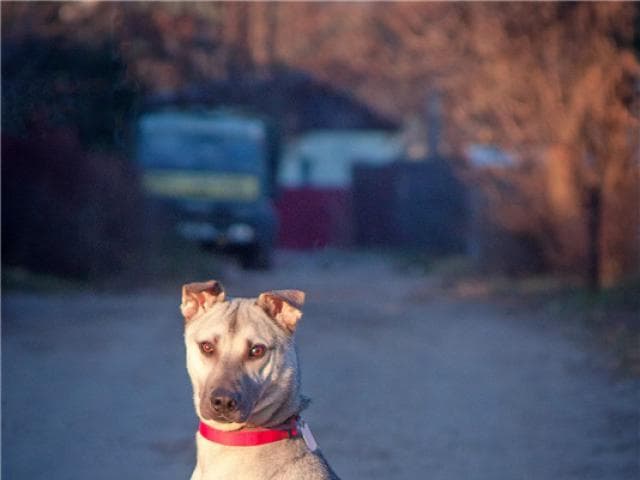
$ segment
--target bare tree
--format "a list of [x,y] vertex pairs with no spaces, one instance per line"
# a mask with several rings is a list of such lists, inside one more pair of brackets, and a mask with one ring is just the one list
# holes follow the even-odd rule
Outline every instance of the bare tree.
[[[571,4],[466,4],[464,14],[468,37],[460,58],[468,58],[464,75],[453,75],[447,84],[452,115],[463,136],[498,145],[514,153],[519,165],[510,169],[494,169],[492,179],[484,184],[492,194],[491,206],[498,221],[511,230],[533,234],[541,246],[548,265],[553,268],[586,273],[593,288],[612,281],[637,267],[638,243],[638,104],[637,89],[640,67],[631,47],[636,9],[634,5],[613,3]],[[508,196],[497,186],[510,185]]]
[[516,3],[377,2],[332,3],[190,2],[186,3],[79,4],[63,3],[34,8],[26,4],[3,4],[3,37],[31,31],[50,36],[64,34],[83,41],[108,37],[118,41],[131,75],[150,91],[173,89],[217,78],[259,74],[277,63],[308,71],[318,78],[349,91],[374,108],[401,121],[424,113],[426,100],[435,88],[442,93],[445,128],[444,149],[460,150],[471,143],[492,144],[510,152],[517,163],[510,168],[490,168],[472,179],[486,192],[491,213],[497,223],[514,234],[527,236],[537,242],[548,269],[589,273],[593,286],[615,280],[638,266],[638,92],[639,64],[631,46],[638,7],[631,3]]
[[448,147],[456,149],[473,142],[492,144],[510,152],[517,163],[510,168],[492,168],[473,178],[486,191],[493,220],[515,235],[527,237],[537,244],[547,268],[588,275],[592,287],[615,280],[638,267],[638,95],[639,64],[632,47],[637,6],[627,3],[480,3],[458,4],[401,2],[380,4],[280,5],[279,37],[290,41],[278,43],[279,55],[289,63],[311,71],[330,82],[349,89],[365,101],[400,119],[422,112],[426,98],[434,88],[444,93]]

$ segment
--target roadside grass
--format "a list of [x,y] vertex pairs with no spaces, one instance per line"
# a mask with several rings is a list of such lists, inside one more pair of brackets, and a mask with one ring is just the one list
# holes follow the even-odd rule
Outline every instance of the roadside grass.
[[13,291],[54,294],[65,294],[86,291],[94,291],[119,293],[129,291],[178,289],[184,283],[212,278],[221,278],[222,271],[220,257],[202,250],[196,245],[170,240],[159,247],[155,246],[132,253],[127,260],[124,267],[105,275],[78,279],[31,271],[20,267],[2,267],[2,292]]
[[589,309],[600,311],[612,308],[640,312],[640,276],[628,279],[612,287],[605,288],[598,292],[591,292],[585,288],[579,288],[571,298],[571,303],[574,308]]
[[221,278],[222,270],[220,257],[204,250],[194,243],[172,238],[160,245],[153,247],[134,256],[127,264],[127,268],[117,274],[102,285],[108,288],[110,283],[116,282],[121,286],[142,289],[174,289],[185,283],[213,278]]
[[19,291],[32,292],[55,293],[62,293],[87,289],[87,283],[79,280],[74,280],[48,274],[33,272],[21,267],[2,267],[2,291]]
[[640,377],[640,276],[626,280],[614,286],[595,292],[590,291],[580,278],[545,274],[512,276],[487,272],[477,268],[469,258],[464,256],[437,257],[421,254],[399,254],[396,263],[400,268],[408,268],[425,274],[430,280],[430,296],[435,291],[457,299],[504,302],[519,309],[527,309],[560,319],[566,326],[581,332],[586,336],[589,342],[606,351],[609,365],[618,375]]
[[596,292],[592,292],[585,288],[577,288],[567,294],[555,296],[550,306],[553,310],[564,317],[570,316],[578,318],[596,345],[604,347],[611,355],[611,365],[619,374],[640,377],[640,276],[623,282],[615,286]]

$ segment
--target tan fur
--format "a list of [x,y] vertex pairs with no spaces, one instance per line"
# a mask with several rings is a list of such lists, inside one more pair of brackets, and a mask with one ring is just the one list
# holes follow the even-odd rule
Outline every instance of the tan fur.
[[200,310],[205,311],[215,303],[224,301],[225,295],[223,288],[216,280],[211,280],[206,282],[197,282],[184,285],[182,289],[182,301],[180,307],[182,314],[187,322],[196,315]]
[[[185,337],[187,368],[193,387],[195,411],[200,420],[217,429],[229,431],[253,427],[273,427],[300,413],[305,403],[300,394],[297,356],[294,347],[294,333],[301,316],[305,293],[295,290],[283,290],[263,293],[258,298],[226,300],[224,290],[218,281],[187,284],[183,287],[181,310],[185,318]],[[270,478],[275,480],[304,479],[337,479],[318,451],[311,452],[302,438],[287,439],[265,445],[245,447],[230,447],[213,443],[196,433],[197,463],[191,480],[245,479],[249,480]],[[242,407],[235,413],[243,418],[215,417],[219,412],[212,412],[210,406],[211,392],[221,386],[242,393]],[[268,352],[260,359],[246,357],[249,345],[264,344]],[[203,342],[215,343],[215,354],[207,356],[202,353],[199,345]]]
[[305,293],[297,290],[280,290],[261,294],[258,298],[257,303],[268,313],[270,317],[277,321],[282,327],[291,332],[295,330],[297,323],[302,316],[301,310],[305,297]]

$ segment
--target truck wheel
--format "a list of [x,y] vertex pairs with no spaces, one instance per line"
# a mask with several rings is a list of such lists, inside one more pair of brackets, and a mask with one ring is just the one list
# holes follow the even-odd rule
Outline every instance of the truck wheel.
[[267,270],[271,268],[272,264],[272,253],[268,248],[257,245],[250,248],[242,254],[240,259],[242,268],[249,270]]

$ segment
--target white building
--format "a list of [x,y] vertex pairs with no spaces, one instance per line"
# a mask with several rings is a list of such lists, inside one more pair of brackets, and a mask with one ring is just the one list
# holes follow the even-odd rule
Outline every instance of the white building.
[[352,166],[356,161],[377,165],[389,163],[402,155],[402,145],[397,135],[386,131],[370,130],[316,130],[300,136],[286,146],[281,160],[280,185],[284,188],[316,187],[321,188],[337,188],[346,189],[350,187]]

